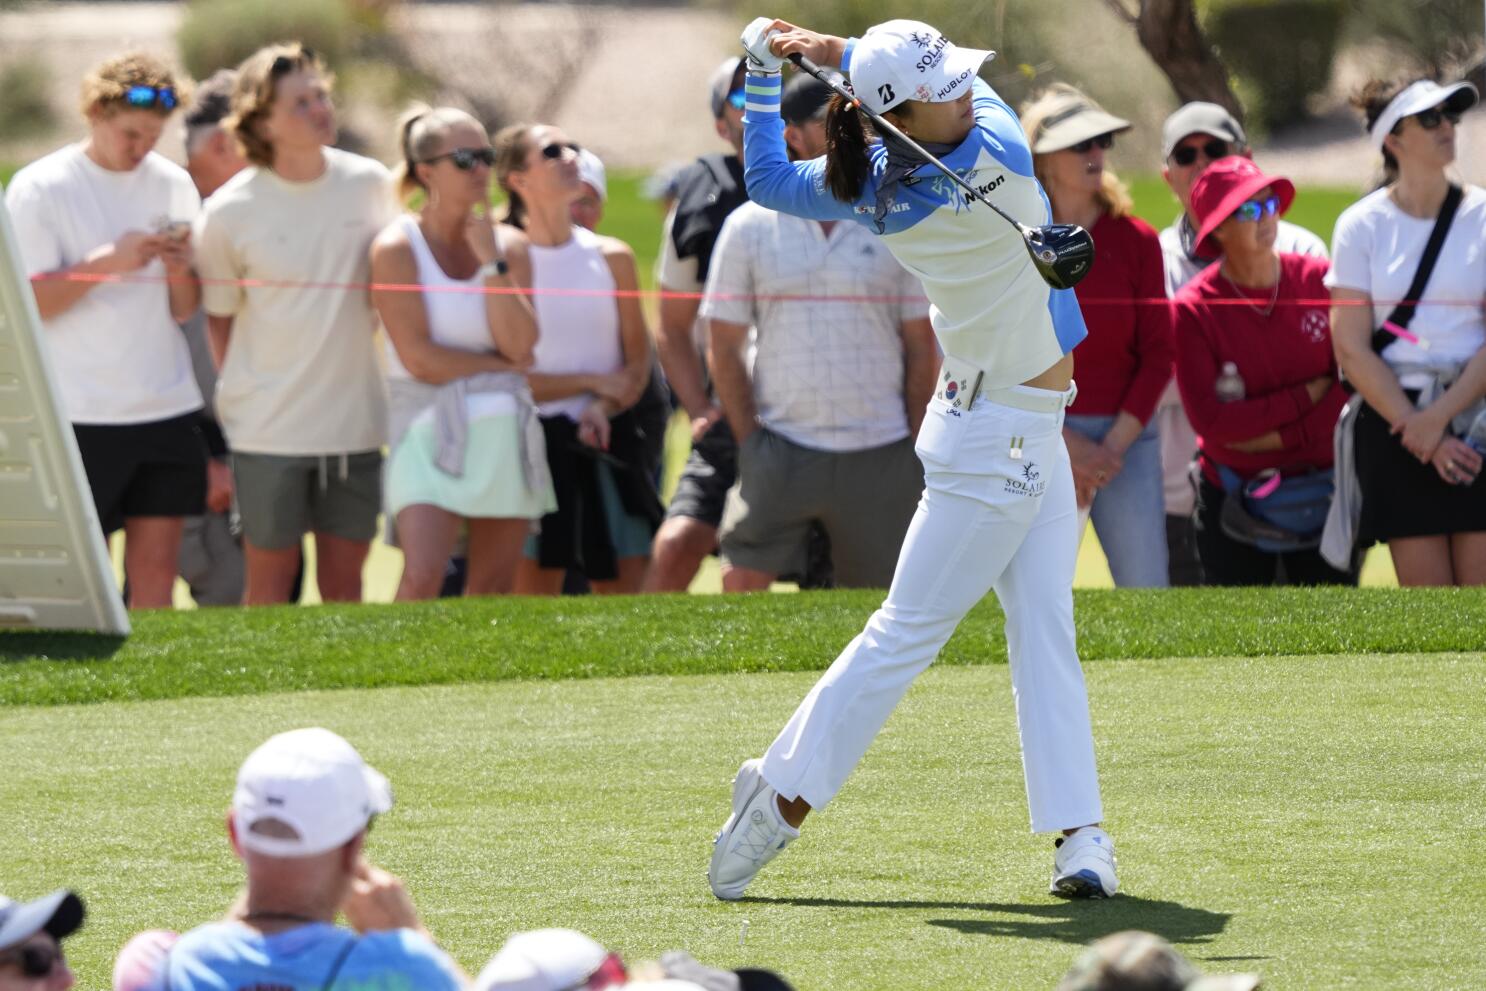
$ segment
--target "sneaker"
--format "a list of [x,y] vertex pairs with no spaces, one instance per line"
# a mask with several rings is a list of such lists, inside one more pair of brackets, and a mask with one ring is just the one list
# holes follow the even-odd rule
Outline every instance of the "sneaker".
[[1071,835],[1055,840],[1055,861],[1050,893],[1069,898],[1105,898],[1113,896],[1118,890],[1113,842],[1103,829],[1093,826],[1080,828]]
[[761,773],[762,760],[753,759],[744,762],[733,782],[732,814],[716,837],[708,874],[709,883],[715,896],[723,900],[738,900],[759,871],[800,834],[784,822],[777,805],[778,792],[765,781]]

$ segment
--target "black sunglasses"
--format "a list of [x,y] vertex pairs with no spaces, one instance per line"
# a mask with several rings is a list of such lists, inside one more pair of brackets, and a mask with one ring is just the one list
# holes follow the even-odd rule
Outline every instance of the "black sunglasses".
[[295,56],[281,55],[276,57],[270,68],[270,75],[275,76],[286,74],[303,64],[313,64],[316,59],[315,51],[307,47],[301,47],[299,54]]
[[477,163],[490,167],[494,165],[496,157],[495,151],[489,147],[481,148],[461,148],[425,159],[424,163],[431,164],[448,158],[457,169],[467,172],[473,170]]
[[582,150],[579,144],[570,141],[565,143],[553,142],[541,148],[541,153],[544,158],[555,160],[562,158],[565,151],[570,151],[576,156]]
[[1114,133],[1106,133],[1092,138],[1083,140],[1069,147],[1070,150],[1078,154],[1087,154],[1096,144],[1100,149],[1107,150],[1114,146]]
[[63,953],[59,947],[32,944],[24,946],[0,955],[0,962],[14,961],[18,964],[21,974],[28,978],[40,978],[49,975],[63,958]]
[[1213,139],[1199,147],[1186,145],[1174,149],[1170,157],[1173,163],[1183,167],[1192,165],[1196,161],[1199,151],[1210,161],[1215,161],[1227,157],[1231,154],[1230,143],[1219,139]]
[[1459,124],[1462,116],[1459,112],[1441,107],[1435,107],[1412,115],[1422,129],[1429,130],[1434,130],[1440,127],[1443,122],[1447,120],[1454,126]]

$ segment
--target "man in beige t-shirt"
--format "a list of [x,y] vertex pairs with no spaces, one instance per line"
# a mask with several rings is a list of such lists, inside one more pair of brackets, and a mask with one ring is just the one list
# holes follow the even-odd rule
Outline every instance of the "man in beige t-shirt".
[[300,562],[300,544],[306,531],[315,534],[319,590],[325,601],[360,601],[362,568],[380,509],[381,448],[386,438],[385,388],[374,350],[375,317],[367,290],[370,242],[395,214],[390,174],[380,163],[328,147],[337,135],[325,68],[314,55],[296,44],[265,47],[242,63],[228,126],[252,164],[211,196],[197,227],[198,257],[213,352],[220,371],[216,407],[231,449],[246,550],[246,604],[285,603]]

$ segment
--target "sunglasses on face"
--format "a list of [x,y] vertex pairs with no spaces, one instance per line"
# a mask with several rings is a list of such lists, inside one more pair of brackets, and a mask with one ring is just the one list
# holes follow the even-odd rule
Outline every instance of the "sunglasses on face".
[[150,108],[158,106],[166,110],[173,110],[177,105],[177,97],[174,89],[169,86],[158,87],[146,85],[133,85],[126,90],[124,99],[129,106],[139,108]]
[[494,165],[496,156],[492,147],[481,148],[461,148],[425,159],[425,163],[432,164],[447,158],[459,170],[467,172],[472,171],[478,164],[490,167]]
[[1086,154],[1096,146],[1103,150],[1108,150],[1113,146],[1115,137],[1113,133],[1108,133],[1084,140],[1070,146],[1069,150],[1079,154]]
[[1171,160],[1175,165],[1184,167],[1192,165],[1196,161],[1199,151],[1211,162],[1231,155],[1229,143],[1218,139],[1213,139],[1200,146],[1190,146],[1186,145],[1176,148],[1171,155]]
[[580,145],[574,142],[553,142],[541,148],[541,155],[545,158],[551,160],[560,160],[566,151],[571,151],[576,157],[581,150]]
[[1412,115],[1420,127],[1426,130],[1434,130],[1440,127],[1444,121],[1449,121],[1452,126],[1459,125],[1461,118],[1461,113],[1442,107],[1436,107]]
[[60,947],[31,944],[17,948],[0,956],[0,964],[14,962],[24,977],[36,979],[48,976],[64,957]]
[[746,95],[744,89],[739,89],[729,93],[726,103],[735,109],[740,110],[745,109],[746,101]]
[[609,953],[596,970],[580,983],[572,986],[563,991],[603,991],[610,988],[618,988],[627,982],[627,971],[618,953]]
[[1256,199],[1243,202],[1234,212],[1233,217],[1241,222],[1256,222],[1267,216],[1275,216],[1278,212],[1281,200],[1276,196],[1271,196],[1261,200]]

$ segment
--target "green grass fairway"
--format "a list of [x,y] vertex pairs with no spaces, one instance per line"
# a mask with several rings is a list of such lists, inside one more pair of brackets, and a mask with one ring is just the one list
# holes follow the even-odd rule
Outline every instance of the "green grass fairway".
[[706,961],[777,966],[804,990],[1051,988],[1083,942],[1130,926],[1160,931],[1209,969],[1260,970],[1269,989],[1459,988],[1475,982],[1486,925],[1479,912],[1486,747],[1480,716],[1486,669],[1479,655],[1111,661],[1087,666],[1109,824],[1119,842],[1125,894],[1107,903],[1067,904],[1045,895],[1051,844],[1029,835],[1006,667],[937,667],[922,677],[838,801],[809,823],[805,838],[763,874],[743,904],[714,902],[703,879],[710,837],[726,811],[727,782],[739,761],[763,748],[815,677],[807,672],[358,690],[8,710],[0,724],[7,773],[0,777],[0,877],[8,894],[31,897],[64,883],[85,894],[91,921],[69,947],[85,988],[105,988],[113,953],[132,930],[192,926],[222,911],[240,879],[220,826],[238,762],[270,732],[319,723],[345,734],[393,780],[399,804],[373,831],[370,853],[408,880],[430,927],[464,965],[474,969],[514,929],[574,925],[637,959],[684,946]]

